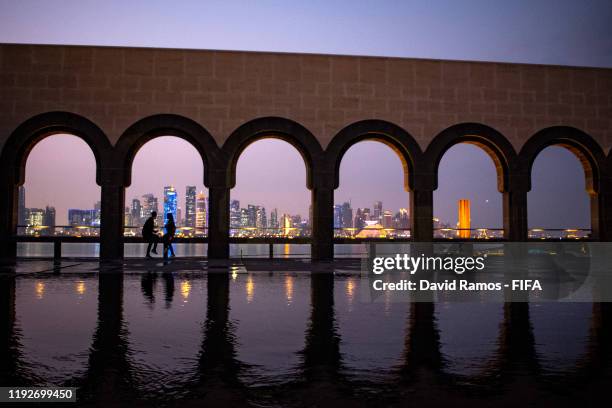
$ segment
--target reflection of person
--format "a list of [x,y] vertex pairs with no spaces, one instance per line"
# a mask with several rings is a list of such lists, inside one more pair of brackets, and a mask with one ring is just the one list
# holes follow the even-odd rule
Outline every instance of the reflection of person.
[[163,257],[166,258],[168,257],[168,249],[171,253],[171,257],[176,257],[172,246],[172,242],[176,231],[176,227],[174,221],[173,214],[168,212],[167,217],[167,221],[165,227],[165,233],[163,237]]
[[157,246],[159,238],[155,230],[155,219],[157,216],[157,214],[154,210],[146,221],[142,229],[142,235],[145,240],[148,244],[146,252],[146,257],[151,258],[150,252],[152,247],[152,253],[157,254]]

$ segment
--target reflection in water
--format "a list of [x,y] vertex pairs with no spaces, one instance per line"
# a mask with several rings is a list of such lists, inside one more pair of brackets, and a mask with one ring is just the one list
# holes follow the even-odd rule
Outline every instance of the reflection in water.
[[[134,401],[153,406],[160,402],[179,404],[241,406],[249,403],[260,406],[325,406],[331,401],[338,406],[355,405],[363,400],[376,402],[361,405],[405,405],[412,401],[425,401],[432,396],[456,404],[492,395],[499,401],[514,401],[516,395],[528,394],[559,405],[573,405],[579,398],[607,390],[612,376],[611,304],[581,304],[551,305],[535,309],[528,303],[469,305],[422,303],[395,303],[387,296],[372,304],[361,302],[359,279],[354,275],[336,275],[329,273],[250,273],[238,276],[237,270],[227,269],[220,273],[197,274],[173,271],[131,273],[111,272],[72,279],[61,273],[43,278],[17,275],[0,275],[1,337],[0,381],[2,385],[47,385],[49,374],[44,365],[27,363],[45,353],[48,338],[22,334],[48,331],[48,316],[35,313],[53,299],[63,317],[75,327],[86,326],[88,316],[72,305],[77,297],[83,302],[97,292],[97,317],[89,316],[94,332],[76,331],[69,334],[89,343],[85,370],[79,370],[79,359],[68,361],[72,371],[55,373],[54,385],[77,385],[80,400],[109,405]],[[480,360],[476,371],[462,362],[467,357]],[[572,336],[552,335],[565,327]],[[551,356],[564,367],[564,371],[550,364]],[[551,330],[552,322],[561,322],[560,329]],[[173,303],[176,284],[178,298]],[[19,302],[20,295],[29,302]]]
[[137,396],[134,381],[128,341],[129,335],[124,326],[123,315],[123,273],[101,273],[99,277],[98,294],[98,323],[94,334],[88,362],[88,369],[84,376],[79,382],[80,387],[79,394],[84,398],[101,403],[119,400],[133,399]]
[[45,287],[45,283],[41,281],[37,281],[35,285],[35,289],[36,297],[37,299],[41,299],[44,297]]
[[246,288],[246,294],[247,302],[250,303],[253,301],[255,287],[255,283],[250,273],[247,277]]
[[85,294],[86,290],[86,285],[84,281],[82,280],[80,280],[75,283],[75,292],[79,295],[81,296]]
[[183,299],[183,302],[187,303],[191,290],[191,284],[189,280],[185,279],[181,282],[180,289],[181,295]]
[[285,297],[286,295],[287,304],[291,304],[292,300],[293,300],[294,282],[294,278],[290,275],[286,275],[285,280]]

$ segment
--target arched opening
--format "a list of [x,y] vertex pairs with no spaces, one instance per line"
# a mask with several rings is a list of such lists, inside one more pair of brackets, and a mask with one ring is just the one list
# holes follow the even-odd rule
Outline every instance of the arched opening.
[[[382,141],[372,140],[364,140],[353,145],[342,155],[339,171],[339,185],[334,194],[334,238],[343,239],[345,243],[335,245],[335,256],[340,257],[358,256],[365,252],[364,241],[371,239],[410,239],[410,196],[406,188],[407,166],[395,148]],[[361,244],[355,245],[350,243],[352,240]]]
[[[158,214],[154,220],[155,228],[158,234],[163,234],[168,212],[172,214],[176,225],[176,238],[203,238],[207,236],[208,216],[208,192],[203,182],[204,166],[203,160],[196,148],[186,140],[175,136],[159,136],[144,144],[134,156],[131,169],[131,185],[126,189],[124,211],[125,238],[142,236],[142,227],[154,211]],[[206,256],[206,243],[178,243],[173,244],[177,256]],[[125,256],[145,256],[147,249],[147,243],[126,243]],[[162,253],[160,243],[157,253]]]
[[591,173],[590,164],[573,151],[561,145],[553,145],[545,148],[538,153],[531,167],[531,189],[528,193],[528,215],[529,239],[578,239],[590,237],[591,232],[591,218],[590,199],[585,175]]
[[[308,165],[298,149],[288,142],[270,136],[262,138],[250,144],[238,153],[236,161],[236,185],[231,191],[229,215],[230,229],[230,237],[234,238],[257,241],[257,239],[275,238],[292,239],[308,238],[311,234],[311,194],[306,185]],[[286,257],[293,256],[310,256],[310,246],[305,244],[277,244],[270,250],[269,244],[261,243],[250,245],[236,243],[230,245],[230,256],[242,256],[265,257],[276,254]]]
[[438,167],[438,187],[434,193],[434,238],[445,239],[480,239],[503,238],[503,218],[502,195],[499,191],[499,167],[492,158],[490,153],[479,144],[467,143],[457,143],[444,152]]
[[[101,221],[101,189],[96,183],[96,159],[89,145],[82,138],[69,134],[53,134],[43,138],[34,145],[25,159],[25,177],[24,184],[18,188],[17,234],[32,237],[57,237],[94,238],[99,236]],[[16,255],[26,257],[53,257],[53,242],[19,242]],[[99,255],[99,243],[76,243],[62,243],[62,255],[72,257],[94,257]]]

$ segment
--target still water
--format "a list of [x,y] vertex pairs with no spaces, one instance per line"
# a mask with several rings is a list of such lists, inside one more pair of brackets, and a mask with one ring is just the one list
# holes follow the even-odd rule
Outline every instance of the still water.
[[467,404],[486,406],[538,401],[565,406],[594,397],[612,383],[610,304],[572,303],[512,303],[405,303],[382,299],[373,303],[362,301],[358,264],[337,262],[325,271],[313,271],[310,263],[297,261],[286,265],[263,262],[222,267],[209,266],[206,262],[181,261],[165,266],[134,261],[119,265],[104,265],[94,262],[64,262],[58,266],[46,261],[22,261],[15,267],[5,267],[0,275],[2,303],[2,349],[7,351],[0,376],[2,386],[33,385],[75,386],[80,404],[180,405],[235,406],[404,406],[408,403],[423,406]]

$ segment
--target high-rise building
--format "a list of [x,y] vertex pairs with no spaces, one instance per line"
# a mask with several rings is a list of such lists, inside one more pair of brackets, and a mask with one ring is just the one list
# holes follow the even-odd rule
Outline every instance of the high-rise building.
[[175,223],[177,227],[179,226],[183,226],[184,224],[184,220],[182,217],[182,209],[179,207],[177,207],[177,214],[175,218]]
[[46,206],[44,214],[43,223],[47,228],[44,232],[45,235],[54,235],[55,231],[56,219],[56,212],[55,207],[50,206]]
[[276,208],[274,208],[271,213],[270,216],[270,228],[277,229],[279,228],[278,212]]
[[141,224],[141,220],[142,208],[141,203],[139,199],[133,199],[132,201],[131,214],[131,222],[134,224],[131,226],[139,227]]
[[80,226],[95,226],[96,210],[92,209],[68,209],[68,222],[71,226],[75,227]]
[[249,225],[249,213],[247,209],[245,208],[241,208],[240,211],[240,227],[243,228],[248,227]]
[[342,221],[342,207],[339,205],[334,205],[333,210],[333,224],[334,228],[343,228]]
[[265,207],[260,206],[256,206],[256,212],[255,227],[260,228],[267,228],[267,219]]
[[163,220],[164,226],[167,222],[167,215],[172,213],[175,223],[178,223],[177,216],[177,194],[176,189],[172,186],[164,186],[164,209]]
[[196,225],[196,186],[186,186],[185,205],[185,220],[184,224],[186,227],[190,227],[194,228]]
[[387,210],[386,209],[383,213],[382,218],[382,224],[383,228],[392,228],[393,226],[393,215],[391,211]]
[[241,216],[240,207],[240,202],[237,200],[231,200],[230,205],[230,228],[240,228],[241,224],[241,223],[240,214]]
[[363,210],[362,208],[358,208],[354,219],[354,228],[359,229],[361,229],[365,227],[365,221],[364,217]]
[[27,212],[28,214],[27,225],[30,226],[42,226],[44,221],[44,211],[43,209],[33,208],[29,208]]
[[130,207],[125,207],[124,212],[124,225],[126,226],[130,226],[134,225],[134,223]]
[[250,204],[248,204],[247,209],[248,219],[247,223],[247,227],[256,227],[257,211],[257,206]]
[[101,225],[101,201],[98,201],[94,203],[94,210],[93,208],[94,213],[93,217],[92,226],[100,227]]
[[195,221],[196,235],[200,234],[200,235],[204,234],[207,226],[207,213],[206,198],[205,193],[201,192],[197,194],[195,202]]
[[410,227],[409,221],[408,210],[405,208],[400,208],[398,212],[395,214],[394,221],[394,227],[400,229],[409,229]]
[[380,223],[382,220],[383,215],[382,202],[377,200],[374,204],[373,209],[372,220]]
[[27,217],[25,197],[25,186],[21,185],[18,190],[18,225],[22,225],[23,226],[27,225]]
[[458,222],[457,226],[459,230],[457,235],[461,238],[470,238],[470,228],[471,223],[470,206],[470,200],[466,199],[460,199],[458,202]]
[[283,231],[281,232],[285,235],[288,235],[291,230],[292,224],[291,216],[288,214],[282,214],[281,221],[281,227]]
[[352,228],[353,226],[353,212],[351,206],[349,202],[344,202],[342,205],[341,214],[342,212],[342,227],[347,228]]
[[160,213],[158,205],[158,198],[153,195],[152,193],[142,195],[141,206],[141,212],[139,218],[139,224],[143,225],[146,219],[150,217],[152,212],[157,212],[156,224],[161,225],[163,218],[163,214]]

